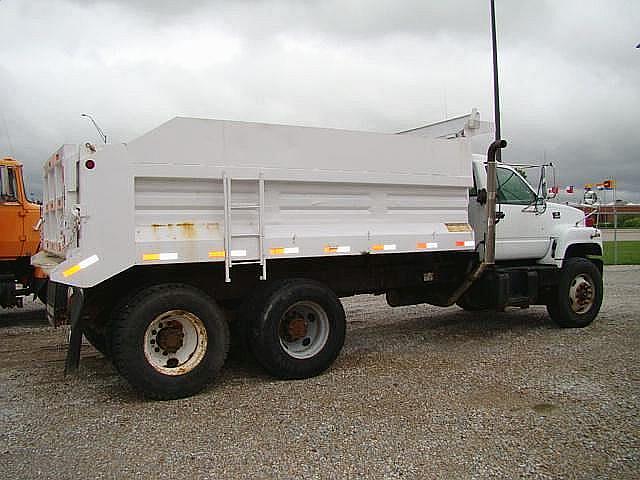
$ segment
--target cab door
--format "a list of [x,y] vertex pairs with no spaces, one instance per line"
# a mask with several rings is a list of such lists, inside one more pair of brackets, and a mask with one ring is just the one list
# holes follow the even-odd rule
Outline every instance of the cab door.
[[538,200],[537,195],[531,187],[515,169],[507,166],[497,165],[497,184],[496,209],[500,218],[496,226],[496,260],[538,259],[544,257],[551,244],[551,238],[545,227],[546,209],[541,210],[534,207]]
[[20,201],[16,173],[13,167],[5,165],[0,165],[0,259],[9,260],[22,256],[24,244],[26,238],[24,234],[24,213],[22,205]]

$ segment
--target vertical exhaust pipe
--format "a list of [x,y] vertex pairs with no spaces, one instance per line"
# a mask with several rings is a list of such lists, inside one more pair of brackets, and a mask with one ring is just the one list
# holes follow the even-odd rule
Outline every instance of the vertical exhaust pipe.
[[487,234],[485,242],[485,255],[483,260],[467,277],[463,282],[441,306],[449,306],[457,302],[460,298],[482,274],[488,266],[495,264],[495,248],[496,232],[495,228],[496,220],[496,195],[497,191],[496,178],[496,154],[500,149],[505,148],[507,144],[506,140],[498,139],[493,142],[489,147],[487,155],[488,159],[487,168],[487,200],[486,204],[487,214]]
[[487,201],[486,205],[487,211],[487,236],[485,246],[485,254],[484,263],[487,265],[495,265],[496,223],[496,196],[497,192],[496,177],[496,155],[499,150],[507,146],[506,140],[502,139],[497,139],[488,147],[487,161]]

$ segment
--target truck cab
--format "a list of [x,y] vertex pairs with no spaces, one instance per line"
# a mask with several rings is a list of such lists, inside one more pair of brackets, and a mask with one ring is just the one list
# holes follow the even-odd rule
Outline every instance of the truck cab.
[[[540,188],[534,189],[522,174],[522,169],[503,163],[499,163],[496,170],[497,174],[496,208],[497,212],[496,237],[496,261],[500,263],[531,261],[541,265],[553,265],[562,268],[563,259],[578,255],[602,256],[601,233],[595,228],[586,226],[583,211],[566,205],[551,202],[546,193],[546,166],[540,166]],[[483,200],[483,191],[487,188],[486,157],[482,155],[474,155],[473,162],[474,186],[470,191],[469,218],[476,234],[476,241],[482,246],[482,234],[486,234],[486,211]]]
[[[603,251],[600,230],[587,226],[584,212],[569,206],[551,202],[547,192],[546,174],[549,165],[540,166],[538,188],[534,189],[522,173],[524,166],[496,162],[495,203],[495,258],[490,262],[493,267],[455,302],[465,310],[503,309],[510,306],[523,308],[538,304],[546,305],[551,318],[559,325],[565,327],[585,327],[595,318],[602,302],[602,281],[603,265],[601,257]],[[490,222],[487,205],[488,193],[487,157],[473,154],[472,166],[474,183],[469,196],[469,222],[474,230],[478,255],[486,260],[485,247],[489,239],[488,228]]]
[[[24,186],[21,163],[12,158],[7,157],[0,159],[0,230],[2,234],[0,238],[0,306],[5,307],[21,306],[21,300],[20,295],[34,292],[29,287],[43,282],[34,282],[34,270],[30,264],[30,257],[37,252],[40,241],[39,227],[40,211],[40,206],[28,200]],[[20,283],[22,288],[16,289],[16,282]]]
[[0,239],[0,259],[4,261],[24,257],[28,258],[36,252],[40,240],[38,231],[33,228],[37,224],[40,217],[40,209],[39,205],[32,203],[28,200],[25,192],[22,174],[22,164],[11,158],[0,159],[0,230],[4,233]]

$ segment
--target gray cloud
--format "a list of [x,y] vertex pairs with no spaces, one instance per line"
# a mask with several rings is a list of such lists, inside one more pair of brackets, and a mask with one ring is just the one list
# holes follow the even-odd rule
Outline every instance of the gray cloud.
[[[0,44],[0,97],[3,118],[0,122],[0,153],[12,153],[25,162],[33,191],[38,191],[41,162],[62,143],[97,139],[91,125],[78,115],[91,111],[115,141],[127,141],[175,115],[186,115],[386,131],[396,131],[466,112],[475,106],[489,119],[492,111],[488,2],[363,1],[275,1],[61,0],[23,2],[5,0],[0,3],[0,26],[7,41]],[[497,1],[498,13],[504,136],[511,142],[504,159],[520,162],[539,162],[545,154],[559,166],[561,183],[578,185],[617,175],[621,191],[629,199],[640,200],[639,142],[635,123],[640,106],[640,50],[634,48],[639,40],[640,4],[632,0],[609,2],[562,1],[511,2]]]

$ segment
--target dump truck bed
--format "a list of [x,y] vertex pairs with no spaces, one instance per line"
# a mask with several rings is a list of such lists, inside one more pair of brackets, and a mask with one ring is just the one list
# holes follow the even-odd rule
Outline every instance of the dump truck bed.
[[[262,275],[267,274],[269,261],[281,258],[311,257],[475,249],[475,242],[468,221],[468,188],[472,185],[471,158],[469,138],[432,139],[414,135],[399,135],[177,117],[125,145],[107,145],[94,153],[82,146],[77,162],[77,192],[68,186],[57,191],[73,191],[74,206],[65,204],[65,221],[56,220],[58,225],[45,225],[45,248],[53,241],[58,250],[48,249],[65,260],[51,272],[53,279],[81,287],[92,286],[132,266],[163,263],[224,262],[228,276],[236,262],[260,262]],[[69,239],[69,225],[77,225],[78,238]],[[66,226],[65,245],[60,245],[60,226]],[[76,176],[58,174],[59,178],[76,180]]]

